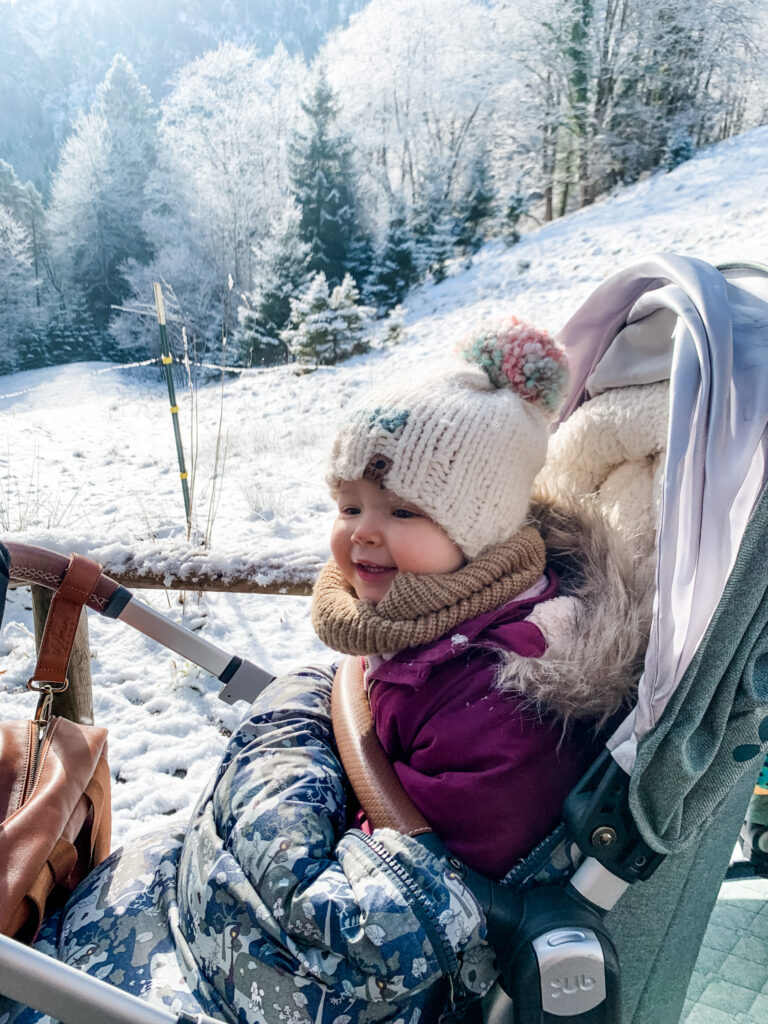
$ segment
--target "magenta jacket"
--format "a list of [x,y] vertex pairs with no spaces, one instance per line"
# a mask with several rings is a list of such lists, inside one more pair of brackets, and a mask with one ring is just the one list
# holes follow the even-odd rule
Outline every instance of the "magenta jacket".
[[376,732],[411,800],[452,852],[471,867],[494,879],[504,875],[557,825],[564,799],[594,758],[597,749],[591,728],[575,723],[564,733],[562,720],[542,715],[519,695],[499,692],[493,685],[499,664],[498,647],[532,659],[543,655],[548,643],[536,624],[524,621],[537,604],[557,596],[558,580],[550,573],[547,589],[536,598],[518,600],[463,623],[449,635],[424,646],[402,651],[369,671],[369,699]]

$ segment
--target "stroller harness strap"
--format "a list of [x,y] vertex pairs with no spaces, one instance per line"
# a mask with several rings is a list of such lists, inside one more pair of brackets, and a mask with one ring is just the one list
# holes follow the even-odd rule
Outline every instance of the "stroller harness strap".
[[355,793],[373,828],[391,828],[403,834],[413,836],[429,833],[432,829],[408,797],[394,769],[375,732],[368,699],[365,691],[362,661],[359,657],[349,656],[343,660],[334,679],[331,702],[331,713],[333,730],[342,763]]
[[36,668],[30,682],[58,683],[61,689],[67,689],[66,673],[82,608],[87,604],[101,575],[101,565],[90,559],[73,553],[63,580],[53,596],[40,647]]

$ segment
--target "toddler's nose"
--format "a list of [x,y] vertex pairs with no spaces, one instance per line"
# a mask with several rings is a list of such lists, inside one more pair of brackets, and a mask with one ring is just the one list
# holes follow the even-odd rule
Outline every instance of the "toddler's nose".
[[376,521],[375,517],[368,515],[361,515],[357,522],[352,537],[353,542],[370,545],[380,543],[381,537],[381,533]]

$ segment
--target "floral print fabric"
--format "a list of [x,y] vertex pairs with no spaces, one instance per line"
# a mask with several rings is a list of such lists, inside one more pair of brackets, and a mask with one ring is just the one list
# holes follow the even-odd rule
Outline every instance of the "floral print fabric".
[[[364,1024],[381,1021],[410,1024],[438,1021],[445,1006],[485,993],[496,977],[494,957],[484,938],[485,921],[479,906],[450,861],[435,857],[419,841],[382,829],[370,836],[347,828],[346,790],[330,727],[331,670],[310,668],[277,679],[261,696],[230,742],[186,829],[140,841],[112,854],[74,893],[65,909],[47,922],[37,945],[47,953],[159,1006],[249,1024]],[[0,1024],[47,1024],[50,1018],[0,998]]]

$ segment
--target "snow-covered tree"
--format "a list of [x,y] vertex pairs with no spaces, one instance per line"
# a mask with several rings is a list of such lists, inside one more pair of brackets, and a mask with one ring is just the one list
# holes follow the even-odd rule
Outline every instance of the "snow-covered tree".
[[468,170],[466,187],[458,202],[456,211],[457,229],[456,244],[469,253],[475,253],[483,243],[488,225],[494,210],[495,193],[491,179],[488,156],[485,151],[479,151],[473,159]]
[[364,335],[372,310],[360,304],[360,293],[355,281],[350,274],[346,274],[341,283],[333,289],[330,299],[330,306],[337,314],[343,324],[340,350],[342,359],[366,350],[367,346],[364,340]]
[[34,276],[30,242],[27,232],[6,206],[0,204],[0,308],[2,312],[0,319],[0,368],[5,372],[32,363],[37,354],[39,317],[35,294],[37,282]]
[[419,277],[414,248],[414,240],[408,225],[404,204],[396,203],[385,235],[375,257],[374,266],[366,287],[366,294],[382,314],[401,302],[410,288],[415,284]]
[[255,246],[253,279],[251,291],[243,296],[244,301],[238,310],[239,329],[236,343],[243,365],[270,365],[285,361],[289,353],[280,336],[291,316],[291,300],[297,297],[306,287],[308,276],[309,247],[301,238],[300,212],[293,201],[289,200],[281,214],[273,221],[265,238]]
[[452,202],[449,196],[445,170],[437,166],[425,169],[420,181],[420,187],[414,207],[413,228],[418,264],[421,270],[429,272],[437,283],[445,279],[447,262],[456,251],[458,228]]
[[[129,274],[133,304],[140,305],[152,299],[152,280],[165,280],[173,287],[190,337],[194,335],[202,352],[207,344],[218,349],[223,332],[232,338],[237,328],[237,312],[232,298],[250,293],[256,269],[255,252],[289,196],[287,146],[298,112],[298,101],[306,70],[301,58],[291,58],[282,46],[264,60],[251,48],[226,43],[185,68],[178,77],[173,90],[161,107],[159,163],[147,187],[147,211],[143,222],[156,254],[148,270],[132,263]],[[152,345],[151,321],[143,332],[127,315],[112,330],[124,346],[141,334]]]
[[290,150],[290,166],[293,191],[301,212],[301,228],[303,237],[310,248],[310,271],[324,273],[330,285],[339,284],[348,270],[356,270],[354,263],[356,238],[362,233],[358,221],[351,144],[347,136],[339,132],[336,123],[340,107],[336,96],[329,84],[323,66],[319,65],[314,74],[309,92],[301,104],[306,120],[306,128],[296,133]]
[[359,293],[351,276],[346,274],[341,284],[330,291],[328,282],[323,272],[318,272],[313,276],[305,293],[298,298],[291,301],[291,314],[290,325],[280,334],[298,361],[318,365],[332,365],[366,349],[363,333],[368,311],[358,306]]
[[766,15],[758,0],[707,0],[694,4],[675,4],[665,0],[607,0],[599,5],[590,0],[540,0],[534,7],[523,0],[500,0],[494,5],[495,37],[504,48],[513,47],[522,73],[514,88],[507,89],[506,117],[501,106],[496,113],[496,166],[508,164],[525,160],[526,185],[545,196],[544,218],[560,215],[572,206],[582,206],[619,181],[630,181],[664,161],[671,126],[690,135],[694,145],[719,140],[741,123],[745,102],[756,78],[758,51],[753,42],[755,26]]
[[60,293],[65,304],[77,304],[83,296],[98,328],[106,327],[113,304],[119,305],[130,291],[122,269],[127,260],[147,264],[153,251],[142,224],[145,188],[156,158],[156,114],[148,91],[139,81],[130,63],[119,54],[113,61],[90,112],[80,118],[66,144],[53,184],[48,222],[54,263],[60,282]]
[[19,222],[27,235],[35,282],[35,304],[40,309],[44,303],[44,286],[43,276],[48,260],[48,252],[45,222],[45,213],[42,197],[32,182],[22,184],[12,166],[0,159],[0,204]]
[[439,166],[445,175],[443,184],[452,200],[457,197],[468,159],[489,133],[496,86],[516,70],[509,51],[503,52],[495,41],[489,5],[469,0],[372,0],[363,11],[351,18],[349,28],[335,33],[321,52],[331,83],[343,101],[338,123],[353,136],[359,156],[356,165],[359,178],[367,181],[368,213],[380,233],[386,229],[393,197],[401,197],[409,209],[418,202],[424,175]]

